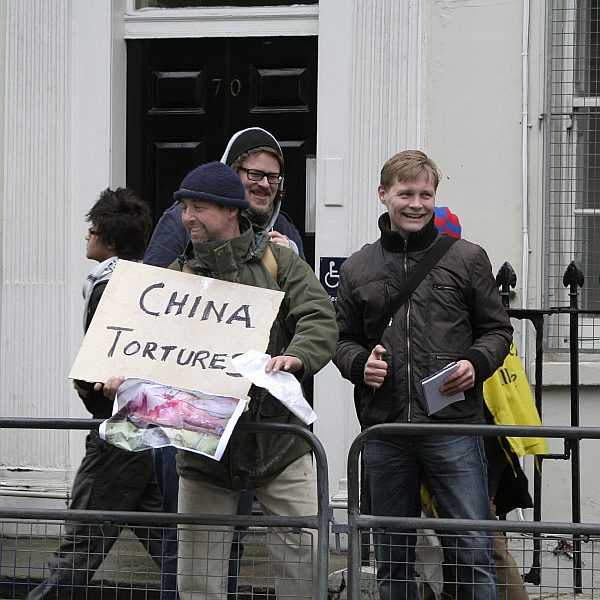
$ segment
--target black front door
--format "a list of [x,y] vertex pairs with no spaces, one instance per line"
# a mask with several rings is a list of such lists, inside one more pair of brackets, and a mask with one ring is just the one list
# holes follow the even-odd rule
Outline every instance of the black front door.
[[306,157],[316,154],[316,103],[317,37],[276,37],[272,38],[234,38],[143,40],[128,40],[127,145],[127,185],[137,190],[150,202],[156,220],[172,202],[172,195],[187,172],[203,162],[220,159],[231,134],[246,127],[257,126],[267,129],[279,140],[283,149],[286,166],[286,196],[283,207],[303,235],[308,259],[314,265],[314,233],[305,231],[306,197]]

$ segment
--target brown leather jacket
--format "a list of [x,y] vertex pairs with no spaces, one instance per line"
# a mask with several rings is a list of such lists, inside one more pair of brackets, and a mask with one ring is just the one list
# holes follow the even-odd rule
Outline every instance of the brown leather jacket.
[[[509,350],[513,329],[506,311],[502,304],[487,255],[481,247],[461,239],[455,242],[429,273],[386,328],[380,340],[376,339],[378,324],[406,280],[407,275],[441,234],[436,231],[432,218],[427,227],[406,239],[390,229],[389,215],[383,214],[379,221],[381,238],[374,243],[367,245],[347,259],[341,268],[336,309],[339,339],[334,361],[343,376],[355,384],[355,404],[362,428],[379,423],[402,422],[484,423],[482,384],[502,363]],[[440,370],[447,362],[468,359],[475,367],[476,381],[474,388],[466,391],[464,400],[454,403],[431,416],[426,412],[420,380]],[[364,385],[363,373],[370,351],[379,342],[387,349],[388,373],[382,387],[376,391]]]

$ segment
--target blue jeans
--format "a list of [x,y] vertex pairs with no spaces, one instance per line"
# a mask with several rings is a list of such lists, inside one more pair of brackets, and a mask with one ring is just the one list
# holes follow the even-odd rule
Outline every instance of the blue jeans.
[[[458,436],[405,436],[401,438],[388,438],[384,441],[370,441],[366,443],[363,452],[366,485],[371,515],[418,517],[421,513],[420,485],[423,479],[427,480],[435,496],[441,517],[464,519],[491,519],[488,492],[486,459],[482,439],[478,437]],[[456,585],[456,600],[498,600],[497,583],[491,548],[491,535],[485,532],[461,531],[451,538],[442,538],[446,560],[453,566]],[[386,529],[385,533],[375,533],[374,538],[379,593],[381,600],[418,600],[418,595],[415,580],[415,531]]]
[[[170,446],[153,449],[155,471],[158,484],[162,492],[162,512],[178,513],[178,504],[179,478],[176,469],[176,458],[177,449]],[[178,556],[177,525],[165,527],[163,535],[162,570],[162,587],[161,600],[178,600],[177,587],[177,560]],[[234,534],[229,561],[228,586],[228,598],[235,598],[237,590],[239,572],[244,549],[242,540],[246,533],[248,527],[236,527]],[[254,497],[254,491],[245,491],[240,494],[237,512],[238,515],[251,515]]]

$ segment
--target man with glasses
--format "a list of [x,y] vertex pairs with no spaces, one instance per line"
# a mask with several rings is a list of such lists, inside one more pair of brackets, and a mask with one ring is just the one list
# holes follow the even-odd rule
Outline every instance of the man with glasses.
[[[253,225],[267,231],[271,240],[279,245],[288,247],[304,258],[302,239],[298,230],[288,215],[280,210],[284,192],[284,162],[282,150],[278,142],[268,131],[257,127],[253,127],[236,132],[229,140],[221,161],[234,169],[239,175],[245,190],[245,194],[250,206],[244,213]],[[181,219],[181,205],[175,203],[166,210],[157,224],[144,257],[145,264],[167,267],[184,251],[189,239]]]
[[[276,139],[264,129],[253,127],[239,131],[232,136],[220,161],[230,166],[240,177],[249,206],[242,214],[255,226],[268,232],[270,240],[279,245],[287,247],[304,259],[302,240],[299,233],[288,215],[280,210],[284,192],[284,162],[282,150]],[[144,263],[164,267],[171,265],[184,251],[189,241],[188,233],[183,224],[181,203],[176,202],[162,214],[144,256]],[[154,450],[156,474],[163,493],[163,511],[177,513],[179,481],[175,466],[176,448],[165,447]],[[166,533],[163,555],[163,599],[175,598],[175,587],[177,567],[177,551],[176,528]],[[231,598],[235,596],[240,563],[243,552],[242,538],[244,530],[237,530],[231,548],[228,591]],[[248,492],[241,494],[237,514],[248,515],[252,512],[254,493]]]

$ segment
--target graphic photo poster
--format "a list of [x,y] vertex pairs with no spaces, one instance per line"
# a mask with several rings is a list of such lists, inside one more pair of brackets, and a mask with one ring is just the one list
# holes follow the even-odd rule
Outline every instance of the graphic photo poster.
[[236,372],[230,359],[249,350],[266,351],[271,327],[284,296],[283,292],[223,281],[120,259],[107,285],[68,377],[93,382],[104,382],[111,376],[135,377],[174,387],[245,398],[251,383]]

